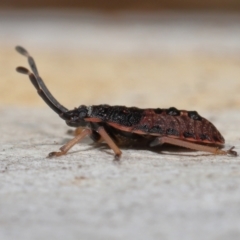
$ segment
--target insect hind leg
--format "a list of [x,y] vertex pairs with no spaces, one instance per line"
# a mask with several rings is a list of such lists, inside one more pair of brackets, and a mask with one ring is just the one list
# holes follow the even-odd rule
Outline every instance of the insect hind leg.
[[237,152],[232,150],[235,148],[233,147],[232,147],[228,150],[223,150],[216,147],[203,145],[195,143],[189,142],[182,140],[174,138],[164,136],[162,137],[158,137],[153,140],[150,144],[150,147],[153,147],[158,145],[162,145],[165,143],[190,149],[200,151],[209,152],[218,155],[226,155],[237,156]]

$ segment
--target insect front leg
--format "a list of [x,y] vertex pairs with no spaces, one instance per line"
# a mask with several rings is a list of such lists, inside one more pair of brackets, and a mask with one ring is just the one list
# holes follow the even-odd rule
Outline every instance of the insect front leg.
[[92,130],[90,129],[84,129],[84,130],[79,133],[81,134],[79,134],[67,143],[61,147],[59,152],[53,152],[49,153],[48,157],[56,157],[64,155],[77,143],[79,142],[84,138],[92,133]]
[[235,148],[233,147],[232,146],[229,150],[225,151],[216,147],[203,145],[195,143],[185,141],[178,139],[177,139],[164,136],[162,137],[158,137],[153,140],[150,144],[151,147],[164,144],[165,143],[166,143],[178,146],[200,151],[209,152],[218,155],[226,155],[237,156],[237,152],[232,150]]

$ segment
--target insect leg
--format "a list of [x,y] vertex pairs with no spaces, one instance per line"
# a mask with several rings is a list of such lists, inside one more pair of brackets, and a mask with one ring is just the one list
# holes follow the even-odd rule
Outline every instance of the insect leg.
[[[95,143],[99,143],[103,141],[102,137],[94,130],[89,136]],[[70,129],[67,131],[67,135],[68,134],[72,136],[76,136],[80,134],[81,134],[81,133],[85,128],[82,127],[78,127],[74,130]]]
[[159,137],[154,140],[150,144],[151,147],[158,145],[162,145],[162,144],[166,143],[170,144],[187,148],[200,151],[208,152],[219,155],[228,155],[237,156],[237,152],[232,150],[235,147],[230,148],[229,150],[225,151],[216,147],[203,145],[185,141],[173,138],[167,137],[163,136],[165,137]]
[[56,157],[66,154],[74,145],[80,141],[85,137],[88,135],[89,135],[93,132],[92,131],[91,129],[84,129],[80,134],[75,137],[67,143],[61,147],[59,152],[53,152],[49,153],[48,157]]
[[94,142],[100,142],[105,141],[112,150],[113,150],[115,154],[115,158],[117,161],[120,157],[122,153],[121,151],[115,143],[111,136],[109,136],[109,132],[108,134],[104,126],[100,123],[93,122],[89,122],[90,125],[92,130],[93,130],[91,136],[90,136]]
[[120,149],[118,147],[114,142],[112,139],[105,130],[104,127],[100,126],[98,126],[97,130],[96,128],[97,133],[99,133],[102,138],[109,146],[114,152],[115,154],[115,158],[116,160],[119,159],[122,153]]

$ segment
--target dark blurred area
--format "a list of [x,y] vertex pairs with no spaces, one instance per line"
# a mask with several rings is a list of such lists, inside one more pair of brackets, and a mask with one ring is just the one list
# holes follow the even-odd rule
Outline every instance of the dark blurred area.
[[207,10],[236,11],[240,11],[240,0],[201,0],[197,1],[187,0],[170,0],[172,1],[164,0],[125,0],[117,0],[113,1],[107,0],[77,0],[54,0],[56,1],[38,0],[33,1],[31,0],[0,0],[0,7],[9,9],[16,8],[65,8],[72,9],[70,8],[79,9],[90,10],[113,11],[151,11],[174,10],[201,10],[205,11]]

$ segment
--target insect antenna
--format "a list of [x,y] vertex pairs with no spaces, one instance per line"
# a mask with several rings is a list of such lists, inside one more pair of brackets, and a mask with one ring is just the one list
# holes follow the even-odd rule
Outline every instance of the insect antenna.
[[17,67],[16,70],[17,72],[28,75],[32,83],[36,89],[41,98],[45,101],[47,105],[64,119],[69,119],[68,114],[64,114],[69,110],[63,106],[55,99],[46,86],[43,81],[41,77],[39,76],[37,68],[34,60],[29,54],[23,47],[17,46],[16,49],[19,53],[27,57],[28,58],[28,62],[31,68],[32,72],[27,69],[28,68],[21,67]]
[[37,90],[37,91],[40,96],[45,102],[48,106],[63,118],[66,119],[65,115],[67,115],[58,105],[54,104],[48,96],[39,85],[37,79],[35,75],[26,68],[22,67],[17,67],[16,70],[17,72],[28,75],[32,83]]

